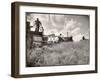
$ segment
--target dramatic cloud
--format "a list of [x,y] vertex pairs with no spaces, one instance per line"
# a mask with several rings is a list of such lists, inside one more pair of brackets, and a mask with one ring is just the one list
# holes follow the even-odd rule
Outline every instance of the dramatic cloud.
[[44,34],[46,35],[55,33],[53,34],[57,35],[62,34],[64,36],[73,36],[73,37],[77,36],[81,37],[79,36],[86,36],[84,37],[89,38],[89,16],[83,15],[67,15],[53,14],[41,14],[31,13],[27,13],[27,21],[31,22],[29,23],[31,24],[29,25],[34,27],[30,30],[34,30],[35,26],[34,26],[36,18],[40,18],[39,19],[41,22],[44,29]]

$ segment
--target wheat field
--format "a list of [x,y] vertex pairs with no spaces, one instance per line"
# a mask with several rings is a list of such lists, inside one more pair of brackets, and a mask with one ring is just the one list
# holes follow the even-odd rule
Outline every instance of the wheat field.
[[89,40],[82,40],[78,42],[62,42],[57,44],[47,45],[46,45],[41,48],[39,48],[27,49],[27,52],[26,57],[27,55],[26,61],[27,67],[32,67],[47,66],[57,66],[72,65],[82,65],[89,64],[89,59],[90,51],[89,47],[90,48]]

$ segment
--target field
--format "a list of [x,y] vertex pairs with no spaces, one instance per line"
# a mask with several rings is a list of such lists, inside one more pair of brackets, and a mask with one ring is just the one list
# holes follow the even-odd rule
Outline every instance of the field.
[[27,65],[25,66],[29,67],[33,67],[46,66],[56,66],[71,65],[80,65],[89,64],[89,52],[90,54],[89,47],[89,40],[82,40],[78,42],[62,42],[57,44],[47,45],[46,45],[41,48],[39,48],[27,49],[27,55],[26,59],[27,57],[26,63]]

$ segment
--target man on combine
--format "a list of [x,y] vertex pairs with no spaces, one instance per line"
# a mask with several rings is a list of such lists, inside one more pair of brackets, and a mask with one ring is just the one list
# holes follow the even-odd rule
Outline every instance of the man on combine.
[[40,26],[42,26],[42,25],[38,18],[37,19],[36,21],[35,19],[35,26],[36,24],[35,32],[39,32]]

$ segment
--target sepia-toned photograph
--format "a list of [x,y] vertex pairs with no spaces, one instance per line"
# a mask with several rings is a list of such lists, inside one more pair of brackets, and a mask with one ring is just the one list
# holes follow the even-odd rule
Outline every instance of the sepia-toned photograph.
[[89,6],[73,5],[53,4],[40,3],[22,2],[15,2],[11,4],[11,7],[12,18],[11,23],[11,50],[11,76],[14,77],[19,78],[32,77],[53,76],[79,74],[96,73],[98,72],[97,65],[98,55],[97,51],[98,47],[98,40],[97,42],[98,36],[98,23],[97,14],[98,8],[95,6]]
[[87,15],[64,14],[60,14],[40,13],[26,12],[26,67],[31,67],[48,66],[59,66],[76,65],[82,65],[89,64],[90,42],[90,33],[89,16]]

